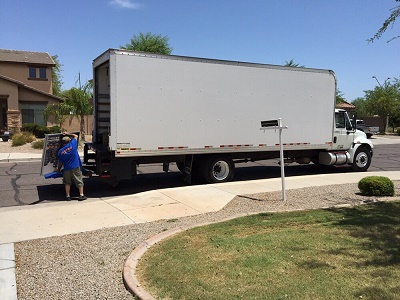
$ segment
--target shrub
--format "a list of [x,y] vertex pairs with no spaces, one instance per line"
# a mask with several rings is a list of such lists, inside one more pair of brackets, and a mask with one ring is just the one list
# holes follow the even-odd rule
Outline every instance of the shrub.
[[397,131],[397,135],[399,135],[400,137],[400,127],[398,127],[396,131]]
[[18,132],[20,133],[15,133],[12,138],[12,146],[14,147],[23,145],[27,143],[30,143],[36,140],[35,136],[32,133],[28,132]]
[[33,134],[35,134],[36,130],[38,125],[34,123],[24,123],[26,124],[22,124],[21,131],[24,132],[29,132]]
[[[51,133],[51,131],[48,127],[32,123],[26,123],[22,125],[21,131],[25,132],[29,132],[33,134],[35,136],[39,138],[44,138],[45,136],[45,134],[47,134]],[[59,128],[58,125],[57,127]]]
[[57,133],[61,133],[61,128],[58,126],[53,126],[49,128],[49,129],[50,132],[48,132],[52,134]]
[[18,133],[16,134],[14,134],[12,140],[12,147],[21,146],[27,143],[26,142],[26,141],[22,134]]
[[359,188],[362,195],[371,196],[394,196],[394,185],[392,181],[387,177],[381,176],[369,176],[360,180],[358,184],[358,188]]
[[42,139],[40,140],[35,141],[32,143],[32,147],[35,149],[43,149],[44,145],[44,140]]
[[45,134],[50,134],[50,129],[48,127],[39,125],[36,128],[36,129],[35,133],[34,133],[36,137],[40,138],[44,138],[45,136]]

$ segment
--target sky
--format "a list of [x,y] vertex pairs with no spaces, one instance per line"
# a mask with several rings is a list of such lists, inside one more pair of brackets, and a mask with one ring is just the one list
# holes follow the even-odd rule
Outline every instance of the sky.
[[62,67],[63,89],[75,87],[80,73],[82,83],[92,78],[92,61],[109,48],[119,48],[130,42],[133,35],[150,32],[157,35],[168,36],[173,55],[178,55],[269,64],[282,65],[291,60],[306,67],[333,70],[336,75],[339,89],[349,102],[364,95],[364,91],[372,89],[378,84],[373,75],[382,85],[387,78],[400,78],[400,38],[387,43],[389,39],[400,34],[400,20],[378,40],[368,44],[367,39],[373,36],[390,14],[390,9],[400,4],[393,0],[196,0],[0,0],[0,49],[47,52],[51,55],[57,55]]

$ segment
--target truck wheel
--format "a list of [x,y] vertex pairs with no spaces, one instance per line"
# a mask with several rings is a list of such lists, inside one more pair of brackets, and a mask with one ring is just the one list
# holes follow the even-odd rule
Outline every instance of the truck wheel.
[[370,133],[366,134],[366,135],[368,139],[372,137],[372,134],[368,134]]
[[363,146],[360,146],[357,150],[351,167],[353,171],[364,172],[362,171],[367,171],[371,163],[371,156],[370,152],[368,148]]
[[232,160],[229,156],[223,155],[221,156],[213,156],[207,160],[204,166],[203,173],[205,181],[209,183],[217,183],[230,181],[234,175],[234,164]]

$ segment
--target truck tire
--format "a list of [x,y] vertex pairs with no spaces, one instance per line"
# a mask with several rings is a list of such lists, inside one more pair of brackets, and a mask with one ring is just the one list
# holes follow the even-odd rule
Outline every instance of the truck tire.
[[351,167],[353,171],[362,172],[367,171],[371,163],[371,155],[370,151],[367,147],[363,146],[360,146],[357,150],[354,157],[353,162]]
[[203,176],[204,180],[208,183],[214,183],[227,182],[233,179],[235,166],[232,160],[229,156],[225,155],[216,155],[218,156],[213,156],[206,160],[206,162],[203,166]]

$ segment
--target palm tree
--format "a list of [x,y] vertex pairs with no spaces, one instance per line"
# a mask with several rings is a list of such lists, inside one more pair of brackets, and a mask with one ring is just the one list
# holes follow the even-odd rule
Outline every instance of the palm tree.
[[77,117],[80,123],[80,131],[82,140],[85,140],[85,116],[93,114],[93,107],[89,101],[93,96],[92,90],[93,86],[92,81],[88,81],[82,86],[79,79],[79,88],[74,87],[64,92],[64,97],[66,98],[66,102],[72,109],[72,114]]

